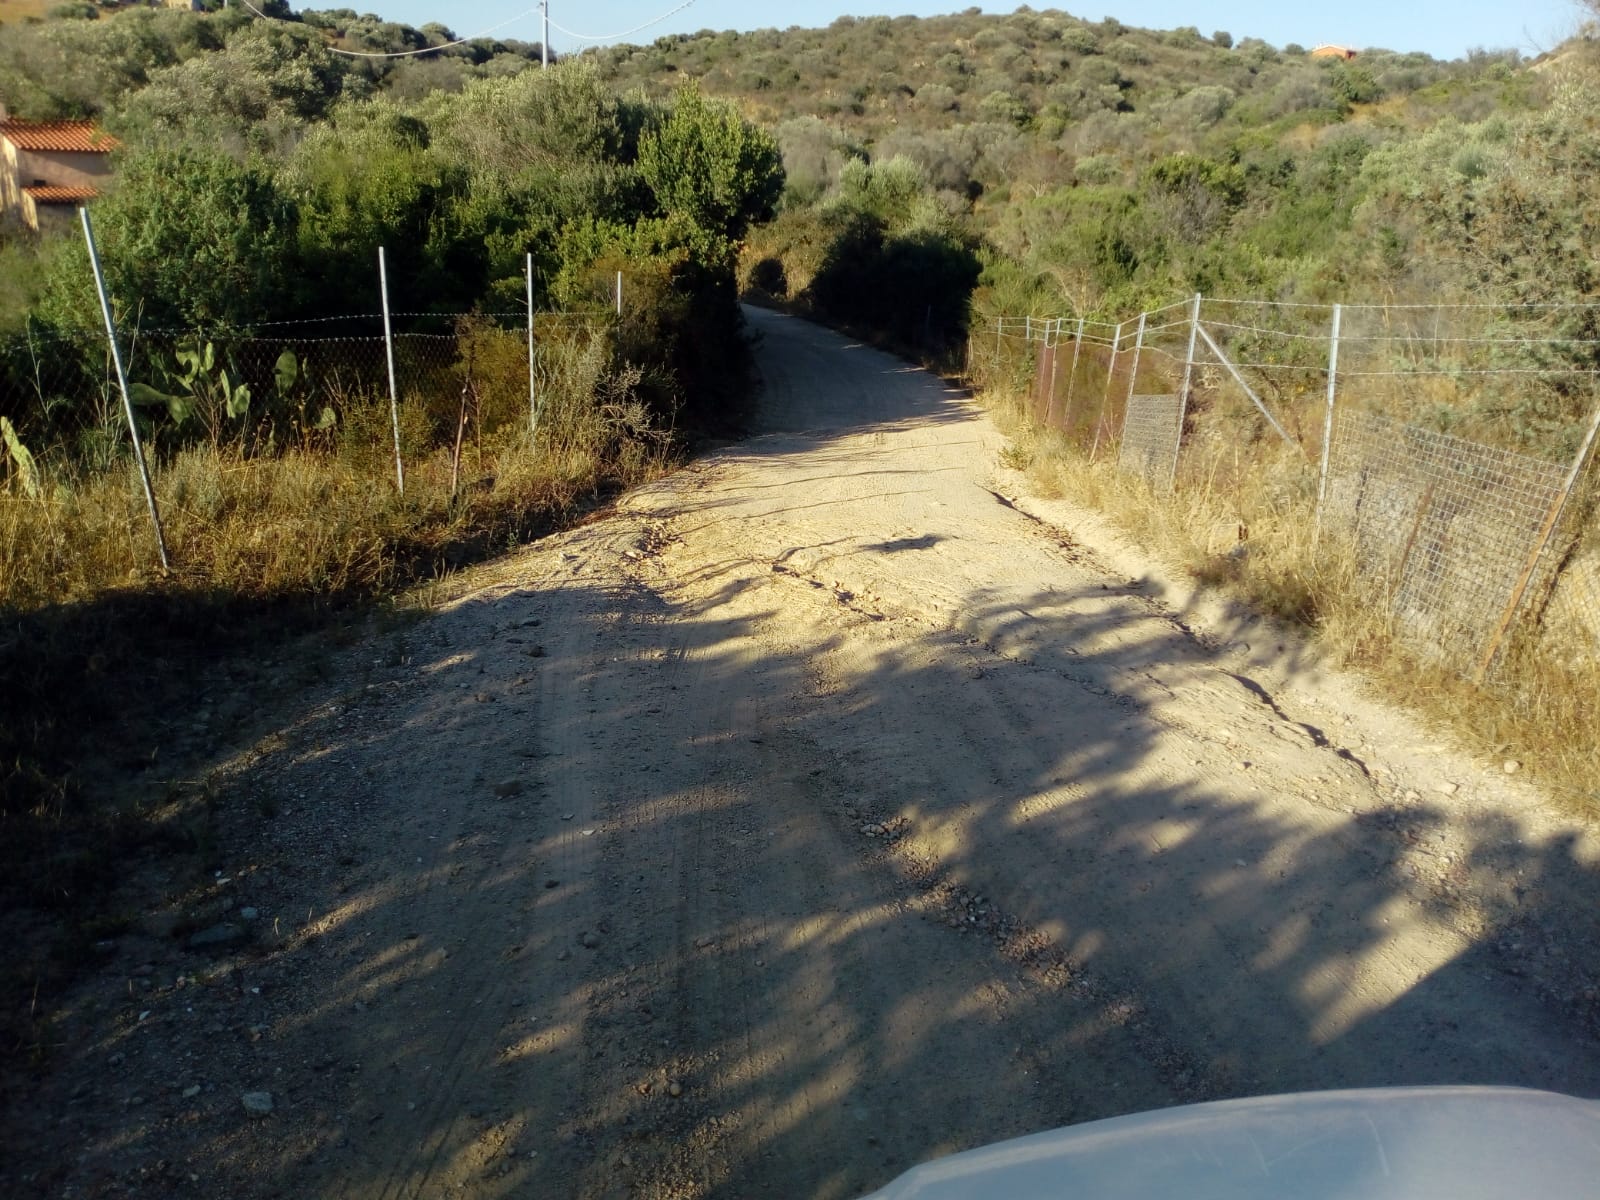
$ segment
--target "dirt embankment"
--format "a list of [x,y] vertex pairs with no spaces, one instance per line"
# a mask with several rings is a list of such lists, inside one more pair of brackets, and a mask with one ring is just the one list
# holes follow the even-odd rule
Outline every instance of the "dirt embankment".
[[438,616],[349,653],[320,691],[226,769],[224,872],[187,905],[214,915],[216,945],[130,934],[62,1019],[52,1072],[6,1117],[0,1191],[17,1196],[812,1197],[847,1200],[927,1157],[1038,1129],[1187,1101],[1314,1088],[1428,1082],[1510,1083],[1597,1094],[1595,845],[1499,772],[1459,758],[1259,624],[1210,625],[1164,601],[1124,548],[1091,549],[1088,520],[1018,504],[996,462],[1000,439],[971,402],[921,371],[787,317],[752,312],[764,340],[765,424],[752,439],[632,496],[610,517],[498,562]]

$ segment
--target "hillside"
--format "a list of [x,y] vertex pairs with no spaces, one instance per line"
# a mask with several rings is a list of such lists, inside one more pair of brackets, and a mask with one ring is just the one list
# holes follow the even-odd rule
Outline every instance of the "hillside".
[[[877,190],[901,194],[900,201],[865,200],[892,227],[934,224],[982,250],[1008,311],[1122,313],[1190,291],[1323,299],[1331,288],[1387,295],[1470,291],[1480,280],[1407,276],[1420,247],[1415,235],[1441,214],[1417,209],[1419,171],[1467,185],[1485,176],[1511,141],[1512,125],[1538,114],[1571,71],[1536,72],[1513,51],[1477,52],[1452,63],[1417,54],[1367,48],[1352,62],[1312,59],[1302,46],[1275,47],[1241,33],[1135,29],[1110,19],[1091,23],[1057,11],[988,15],[970,11],[949,17],[842,19],[826,29],[695,34],[593,52],[602,74],[618,85],[659,93],[692,76],[776,131],[788,170],[787,213],[760,245],[783,261],[791,290],[801,290],[829,255],[804,214]],[[876,186],[850,162],[873,163]]]
[[[757,248],[783,262],[787,290],[802,292],[833,244],[808,227],[809,216],[841,201],[872,209],[888,230],[924,226],[985,257],[1008,310],[1123,313],[1191,291],[1325,299],[1329,288],[1393,296],[1474,292],[1483,281],[1439,273],[1434,233],[1444,205],[1416,206],[1421,194],[1485,180],[1513,141],[1513,123],[1533,119],[1590,55],[1586,45],[1572,47],[1562,70],[1534,71],[1513,51],[1476,52],[1457,62],[1368,47],[1352,63],[1312,59],[1302,46],[1275,47],[1242,31],[1150,30],[1026,8],[1009,15],[842,18],[824,29],[705,32],[589,51],[582,56],[614,90],[664,98],[689,78],[775,133],[786,166],[785,216]],[[153,126],[240,150],[276,153],[340,107],[375,99],[428,105],[481,79],[514,76],[538,62],[537,44],[484,39],[411,60],[355,59],[312,50],[397,51],[442,44],[456,35],[440,23],[416,29],[342,9],[293,13],[230,82],[205,64],[228,59],[228,42],[251,26],[249,15],[233,9],[205,16],[152,9],[6,29],[0,39],[0,96],[22,116],[100,116],[136,142]],[[964,327],[965,294],[948,298],[948,341]]]
[[[0,25],[0,99],[21,116],[90,118],[124,145],[92,212],[131,382],[113,372],[81,230],[0,224],[0,925],[0,1113],[28,1151],[0,1164],[0,1194],[261,1194],[856,1195],[924,1156],[1049,1123],[1243,1093],[1471,1078],[1595,1092],[1594,715],[1600,708],[1600,480],[1579,474],[1600,409],[1600,71],[1582,39],[1536,69],[1507,52],[1448,62],[1377,49],[1334,63],[1223,31],[1147,31],[1050,12],[840,21],[828,29],[694,35],[590,53],[539,71],[540,49],[262,1],[273,16],[64,6],[43,23]],[[1470,605],[1491,634],[1478,683],[1442,656]],[[1432,724],[1358,700],[1341,663]],[[1593,596],[1596,624],[1546,622],[1557,598]],[[1544,814],[1532,791],[1546,784],[1577,819]],[[863,345],[913,352],[945,379]],[[434,46],[417,60],[350,58]],[[1143,542],[1136,554],[1086,504]]]
[[[321,627],[551,530],[676,460],[690,436],[735,425],[749,398],[750,359],[736,292],[736,247],[751,221],[769,218],[783,186],[778,148],[731,105],[686,89],[665,102],[618,94],[581,63],[537,72],[524,52],[494,47],[459,63],[459,86],[406,95],[334,48],[447,34],[322,23],[142,9],[0,28],[0,96],[23,117],[89,116],[123,143],[91,212],[125,369],[112,373],[89,254],[72,210],[32,233],[26,206],[0,223],[0,671],[0,937],[27,946],[0,971],[0,1070],[46,1035],[32,1013],[85,964],[82,933],[105,920],[117,873],[96,867],[137,853],[160,820],[136,755],[173,744],[176,722],[200,703],[193,664],[260,656],[297,626]],[[146,749],[129,756],[110,747],[110,728]],[[62,165],[42,152],[28,159],[39,178]]]
[[[1534,65],[1512,52],[1477,52],[1457,62],[1367,48],[1349,63],[1192,28],[1161,32],[1026,10],[1011,15],[841,21],[828,29],[689,36],[594,55],[608,79],[653,92],[694,76],[775,128],[787,169],[786,203],[775,221],[750,233],[742,264],[747,289],[904,348],[963,376],[1014,415],[1013,462],[1030,467],[1036,486],[1108,508],[1144,542],[1165,546],[1195,574],[1267,610],[1316,627],[1328,652],[1376,670],[1390,690],[1476,738],[1486,756],[1512,744],[1538,760],[1579,809],[1593,811],[1594,657],[1600,623],[1564,625],[1548,590],[1512,591],[1530,553],[1518,536],[1495,545],[1490,534],[1518,502],[1506,479],[1463,464],[1525,460],[1562,477],[1587,445],[1600,397],[1600,159],[1600,79],[1594,41],[1580,36]],[[1404,516],[1382,547],[1319,541],[1319,473],[1329,395],[1388,423],[1373,445],[1352,449],[1351,475],[1367,484],[1399,441],[1421,446],[1387,504]],[[1443,626],[1406,615],[1397,581],[1409,563],[1431,605],[1504,571],[1463,627],[1501,634],[1524,600],[1518,642],[1491,681],[1474,650],[1467,672],[1438,666]],[[1600,494],[1591,468],[1560,511],[1532,504],[1570,598],[1600,562]],[[1126,456],[1127,397],[1184,395],[1179,428],[1150,435],[1179,451],[1170,475],[1130,484],[1103,452]],[[1261,395],[1249,399],[1208,353],[1186,349],[1197,311]],[[1055,326],[1060,354],[1042,355],[1039,317],[1101,321],[1099,344],[1068,346],[1075,322]],[[1461,500],[1441,505],[1424,552],[1418,539],[1446,478]],[[1330,333],[1345,314],[1337,369],[1330,372]]]
[[821,134],[803,135],[812,118],[835,131],[837,149],[864,148],[880,159],[903,153],[921,163],[938,186],[954,191],[1005,192],[1053,181],[1109,182],[1135,163],[1167,153],[1223,150],[1249,133],[1252,145],[1295,137],[1351,119],[1355,106],[1383,105],[1361,117],[1391,127],[1421,128],[1449,115],[1469,121],[1507,107],[1522,108],[1535,98],[1516,52],[1479,53],[1462,62],[1442,63],[1424,54],[1366,50],[1350,64],[1312,60],[1300,46],[1278,47],[1218,30],[1206,37],[1195,27],[1160,32],[1129,27],[1113,19],[1091,23],[1062,12],[1021,10],[1006,17],[969,12],[937,18],[842,18],[827,28],[693,34],[593,52],[603,74],[623,85],[667,90],[685,75],[700,79],[708,90],[738,98],[754,118],[788,130],[792,194],[805,199],[828,181]]

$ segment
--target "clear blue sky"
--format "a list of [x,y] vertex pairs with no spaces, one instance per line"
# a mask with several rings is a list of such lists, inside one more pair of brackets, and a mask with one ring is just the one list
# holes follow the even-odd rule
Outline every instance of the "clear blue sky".
[[[1311,4],[1264,0],[1088,0],[1080,5],[1055,5],[1091,21],[1110,15],[1130,25],[1161,29],[1193,24],[1206,34],[1225,29],[1237,39],[1255,35],[1280,47],[1293,41],[1308,46],[1323,42],[1401,50],[1421,50],[1443,58],[1457,58],[1473,47],[1516,47],[1532,55],[1573,33],[1583,14],[1576,0],[1348,0]],[[625,40],[645,43],[662,34],[700,30],[827,25],[840,15],[935,15],[968,7],[957,0],[942,4],[925,0],[770,0],[695,0],[685,10]],[[294,7],[327,8],[350,7],[414,25],[438,20],[466,37],[535,6],[536,0],[479,0],[470,4],[438,0],[301,0]],[[551,0],[551,20],[573,32],[598,36],[628,30],[673,8],[681,0]],[[538,41],[539,25],[536,14],[499,30],[499,36]],[[550,44],[559,51],[575,50],[583,44],[553,29]],[[1014,12],[1015,4],[982,4],[987,12]],[[1053,5],[1038,2],[1032,6],[1040,11]]]

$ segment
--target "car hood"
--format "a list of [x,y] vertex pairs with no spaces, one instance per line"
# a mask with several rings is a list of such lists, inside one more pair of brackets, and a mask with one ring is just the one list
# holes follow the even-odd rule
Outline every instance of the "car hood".
[[1548,1200],[1600,1196],[1600,1103],[1547,1092],[1511,1088],[1421,1087],[1319,1092],[1205,1103],[1109,1119],[998,1143],[918,1166],[864,1200],[1427,1200]]

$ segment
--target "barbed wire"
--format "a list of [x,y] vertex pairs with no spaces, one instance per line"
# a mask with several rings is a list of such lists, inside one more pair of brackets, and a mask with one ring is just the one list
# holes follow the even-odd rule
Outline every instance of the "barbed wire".
[[[1210,320],[1206,320],[1202,323],[1209,329],[1224,329],[1238,332],[1255,333],[1292,340],[1301,340],[1319,342],[1328,342],[1331,336],[1326,332],[1311,334]],[[1340,343],[1357,339],[1341,334]]]
[[[176,338],[183,337],[226,338],[232,340],[273,340],[248,331],[322,325],[358,321],[383,321],[382,313],[371,313],[257,322],[248,327],[213,326],[157,327],[128,326],[120,332],[128,338]],[[104,328],[88,327],[50,327],[32,329],[0,338],[0,346],[24,346],[31,341],[88,339],[104,340]],[[524,310],[503,312],[393,312],[391,318],[453,320],[468,318],[515,319],[525,324],[528,314]],[[603,320],[615,317],[615,309],[534,311],[535,323]]]
[[1146,344],[1139,348],[1142,355],[1157,355],[1165,358],[1177,365],[1182,365],[1185,360],[1181,357],[1157,345]]
[[[1353,343],[1400,343],[1423,342],[1434,345],[1482,345],[1536,347],[1571,347],[1600,345],[1600,339],[1565,338],[1455,337],[1424,333],[1398,334],[1357,334],[1341,332],[1339,339],[1341,345]],[[1201,322],[1209,329],[1224,329],[1285,339],[1326,343],[1332,340],[1328,332],[1312,334],[1211,320]]]
[[[1587,311],[1600,309],[1600,300],[1591,301],[1519,302],[1514,301],[1500,302],[1372,303],[1338,303],[1345,312],[1389,310],[1400,311],[1453,310],[1519,310],[1542,311],[1560,310]],[[1331,302],[1310,302],[1224,298],[1207,296],[1202,300],[1205,306],[1221,305],[1295,309],[1319,309],[1330,313],[1336,305]]]
[[1157,333],[1163,332],[1169,329],[1184,327],[1189,324],[1188,320],[1182,320],[1156,325],[1151,325],[1147,323],[1143,331],[1145,337],[1149,337]]
[[1192,304],[1192,299],[1183,299],[1185,300],[1176,301],[1146,312],[1146,317],[1153,317],[1174,309],[1186,308]]

